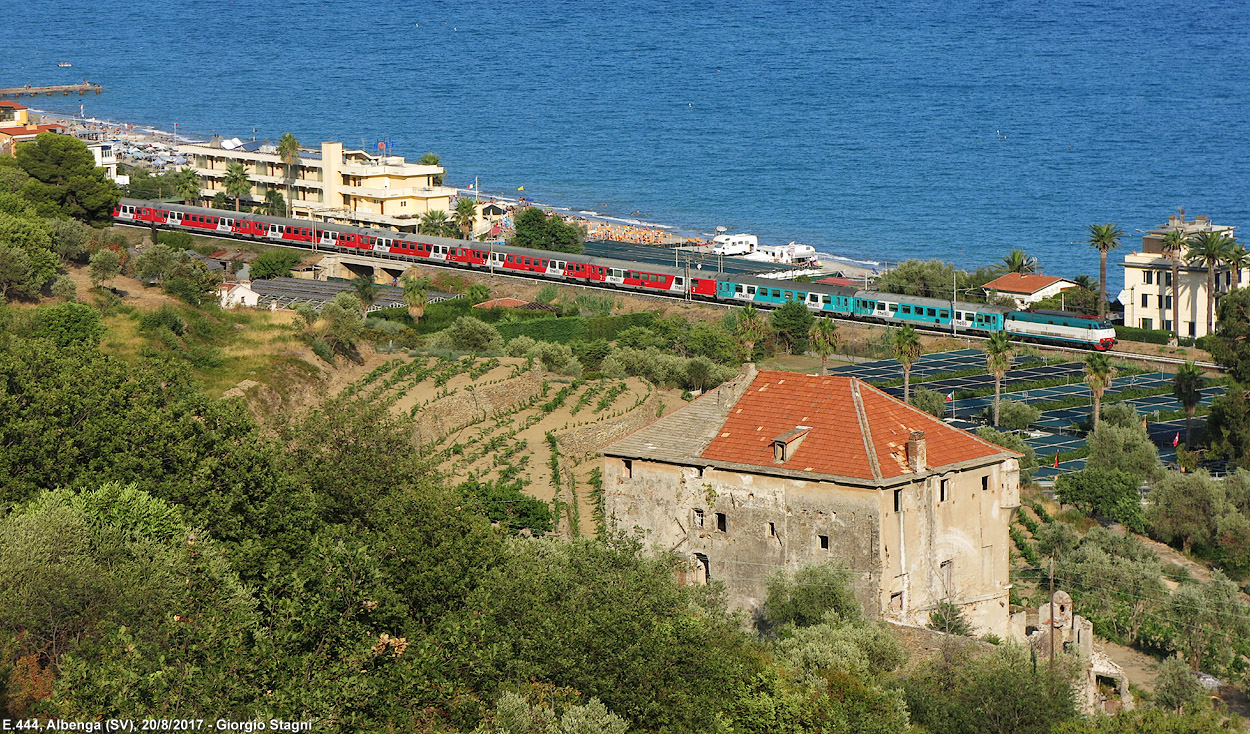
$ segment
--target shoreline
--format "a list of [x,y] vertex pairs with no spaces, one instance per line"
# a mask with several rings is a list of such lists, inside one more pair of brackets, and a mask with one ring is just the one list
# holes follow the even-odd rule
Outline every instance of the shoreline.
[[[714,235],[689,227],[652,222],[628,216],[613,215],[569,205],[548,204],[524,198],[479,191],[471,188],[453,186],[459,196],[472,196],[513,207],[535,206],[587,227],[587,239],[602,240],[669,248],[709,245]],[[94,136],[132,143],[146,142],[172,148],[177,145],[206,142],[194,136],[166,131],[154,126],[88,117],[79,117],[28,107],[29,112],[42,123],[62,124],[76,137]],[[889,269],[887,263],[835,254],[815,246],[818,270],[831,272],[841,271],[845,277],[854,279],[875,276]],[[789,266],[785,262],[776,265]]]

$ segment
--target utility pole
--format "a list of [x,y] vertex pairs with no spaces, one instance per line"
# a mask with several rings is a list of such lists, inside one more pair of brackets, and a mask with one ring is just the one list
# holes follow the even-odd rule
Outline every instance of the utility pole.
[[953,268],[952,275],[952,288],[951,311],[951,318],[952,336],[956,336],[956,302],[957,290],[957,272]]
[[1050,561],[1050,579],[1049,583],[1050,589],[1050,600],[1049,604],[1050,616],[1050,629],[1048,630],[1050,649],[1049,651],[1050,659],[1049,663],[1052,674],[1054,670],[1055,636],[1054,591],[1054,557],[1052,553]]

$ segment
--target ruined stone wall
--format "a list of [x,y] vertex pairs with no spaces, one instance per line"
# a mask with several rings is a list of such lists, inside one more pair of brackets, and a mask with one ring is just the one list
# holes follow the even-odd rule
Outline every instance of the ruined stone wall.
[[[661,552],[675,552],[685,559],[706,559],[708,577],[725,582],[732,606],[756,613],[765,599],[767,578],[779,572],[834,560],[853,572],[865,613],[907,624],[924,625],[940,601],[948,600],[960,606],[971,623],[981,631],[1010,635],[1008,597],[1009,523],[1018,495],[1018,470],[1015,460],[927,477],[883,489],[867,489],[830,483],[607,457],[604,462],[605,503],[610,523],[622,530],[644,529],[646,540]],[[725,516],[722,530],[718,515]]]
[[609,522],[622,531],[644,528],[646,541],[660,552],[673,552],[685,559],[706,559],[706,575],[727,585],[730,606],[758,614],[765,600],[767,579],[777,574],[833,560],[852,571],[860,600],[870,617],[879,614],[877,590],[880,583],[877,499],[872,492],[825,483],[630,460],[605,458],[605,499]]

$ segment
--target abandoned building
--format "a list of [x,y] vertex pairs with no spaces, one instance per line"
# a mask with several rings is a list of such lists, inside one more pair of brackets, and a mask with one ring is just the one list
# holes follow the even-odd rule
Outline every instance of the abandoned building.
[[688,583],[724,582],[732,606],[758,614],[764,601],[769,577],[831,560],[852,572],[866,614],[897,622],[923,626],[940,601],[954,602],[981,631],[1009,635],[1009,523],[1019,500],[1019,455],[952,427],[856,379],[757,370],[749,364],[738,377],[604,449],[604,504],[609,523],[618,530],[641,529],[654,550],[678,554],[689,562]]
[[1104,713],[1114,714],[1119,708],[1132,709],[1135,704],[1125,671],[1102,651],[1095,648],[1093,626],[1089,620],[1075,613],[1071,596],[1060,589],[1035,609],[1019,611],[1012,616],[1013,637],[1026,639],[1039,659],[1062,656],[1075,659],[1081,673],[1074,688],[1077,704],[1085,714]]

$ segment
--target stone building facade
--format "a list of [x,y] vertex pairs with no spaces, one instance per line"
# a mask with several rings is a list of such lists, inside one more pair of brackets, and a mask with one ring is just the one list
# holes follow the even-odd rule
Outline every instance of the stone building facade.
[[1010,631],[1008,596],[1009,522],[1019,502],[1019,455],[958,430],[854,378],[757,371],[750,364],[740,376],[604,449],[605,512],[612,527],[628,532],[640,528],[655,551],[676,554],[689,562],[688,583],[724,582],[732,606],[758,614],[765,599],[767,580],[777,573],[832,561],[852,571],[866,614],[902,623],[923,624],[941,601],[956,603],[979,629],[1006,636]]

